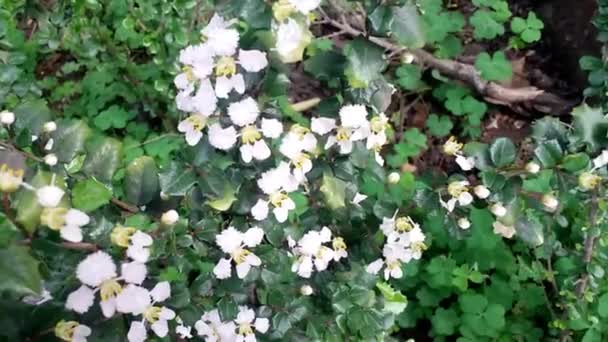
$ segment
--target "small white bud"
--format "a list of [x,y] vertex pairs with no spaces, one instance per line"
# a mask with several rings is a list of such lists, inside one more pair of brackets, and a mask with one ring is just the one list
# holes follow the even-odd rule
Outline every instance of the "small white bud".
[[49,154],[48,154],[44,157],[44,161],[47,165],[52,166],[56,165],[58,161],[58,159],[55,154],[51,153]]
[[15,121],[15,115],[13,112],[7,111],[4,111],[0,112],[0,123],[9,126]]
[[52,138],[50,138],[47,142],[44,147],[44,149],[48,151],[52,149],[54,144],[54,139]]
[[400,177],[399,173],[395,172],[393,172],[389,174],[388,178],[388,182],[391,184],[396,184],[400,181]]
[[161,218],[161,222],[166,225],[172,225],[176,223],[179,219],[179,214],[174,210],[170,210],[162,214]]
[[507,211],[507,209],[501,204],[503,203],[495,203],[490,207],[490,211],[496,216],[498,217],[502,217],[506,215]]
[[43,131],[47,133],[49,133],[54,132],[57,128],[57,126],[55,122],[53,121],[48,121],[50,122],[46,122],[43,126]]
[[408,52],[406,52],[402,54],[402,62],[405,64],[410,64],[414,62],[415,58],[415,57],[412,53]]
[[528,162],[525,167],[526,171],[532,174],[535,174],[539,172],[540,170],[540,165],[534,162]]
[[163,200],[167,200],[171,197],[169,196],[165,193],[162,191],[160,193],[160,198]]
[[472,195],[469,192],[465,191],[466,192],[462,192],[458,197],[458,203],[462,206],[466,206],[472,203],[474,199]]
[[311,286],[307,285],[303,285],[300,289],[300,293],[304,296],[309,296],[313,294],[313,290]]
[[490,196],[490,191],[486,186],[482,185],[478,185],[474,187],[474,192],[477,197],[481,199],[485,199]]
[[558,199],[554,196],[550,194],[546,194],[542,197],[541,201],[544,206],[545,206],[546,210],[552,212],[556,210],[559,204],[559,203]]
[[461,217],[463,218],[458,219],[457,223],[460,228],[464,230],[470,228],[471,224],[469,220],[465,217]]

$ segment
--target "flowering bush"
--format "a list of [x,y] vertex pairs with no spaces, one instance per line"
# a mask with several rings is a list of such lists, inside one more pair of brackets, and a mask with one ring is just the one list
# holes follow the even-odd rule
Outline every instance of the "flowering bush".
[[[3,210],[0,216],[0,337],[9,341],[142,341],[151,340],[258,341],[351,341],[425,339],[471,341],[603,340],[608,333],[608,295],[604,274],[607,209],[603,179],[608,176],[608,120],[601,109],[582,104],[572,110],[571,125],[550,116],[534,121],[530,137],[516,143],[505,136],[481,142],[483,116],[491,107],[542,100],[543,90],[525,88],[533,95],[505,98],[517,91],[496,82],[508,80],[513,73],[504,53],[480,54],[473,66],[449,59],[462,54],[459,33],[468,21],[478,41],[503,35],[512,15],[505,0],[473,0],[473,14],[468,18],[434,0],[412,2],[288,0],[227,1],[212,7],[206,1],[90,1],[32,5],[24,1],[0,2],[0,84],[0,147],[0,190]],[[533,14],[512,20],[511,44],[520,48],[540,39],[543,23]],[[423,124],[407,121],[408,103],[427,98],[441,114],[427,114]],[[300,96],[311,83],[318,88],[312,96]]]

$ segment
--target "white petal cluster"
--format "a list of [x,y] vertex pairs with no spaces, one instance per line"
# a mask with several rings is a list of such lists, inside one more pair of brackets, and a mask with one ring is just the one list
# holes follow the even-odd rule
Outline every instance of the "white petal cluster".
[[173,320],[176,316],[174,311],[164,306],[158,306],[154,304],[165,301],[171,296],[171,290],[168,281],[158,282],[152,290],[148,290],[140,286],[134,285],[128,285],[119,295],[117,299],[117,311],[131,314],[135,316],[142,316],[141,321],[132,321],[127,336],[129,342],[144,342],[147,338],[147,325],[159,338],[164,338],[169,333],[168,321]]
[[96,293],[100,292],[100,306],[105,317],[112,317],[116,311],[123,312],[121,308],[126,306],[138,298],[122,295],[125,290],[136,284],[141,284],[145,279],[147,275],[147,269],[145,264],[136,262],[123,263],[121,266],[121,277],[117,277],[117,271],[116,266],[110,255],[102,251],[99,251],[89,255],[82,261],[79,264],[76,271],[76,275],[82,285],[68,296],[65,306],[68,309],[80,313],[86,313],[94,303]]
[[[296,272],[300,276],[304,278],[310,278],[315,268],[318,271],[325,271],[331,261],[338,261],[342,258],[347,257],[346,246],[342,238],[337,237],[332,240],[332,232],[328,227],[324,227],[319,231],[309,231],[297,242],[288,236],[288,242],[292,250],[291,254],[296,258],[292,266],[292,272]],[[323,245],[332,242],[332,248]]]
[[137,262],[144,263],[148,261],[150,254],[150,247],[153,243],[153,239],[149,234],[142,232],[138,230],[130,238],[130,243],[127,249],[127,256]]
[[270,323],[267,318],[256,317],[254,310],[244,306],[239,306],[239,310],[236,319],[228,321],[222,321],[217,309],[204,313],[201,318],[195,324],[195,328],[199,336],[203,337],[206,342],[256,342],[256,332],[263,334],[268,331]]
[[72,242],[81,242],[83,239],[83,234],[81,228],[89,223],[90,219],[88,215],[81,211],[76,209],[56,208],[44,208],[41,214],[41,223],[48,226],[51,229],[59,231],[60,235],[64,240]]
[[445,203],[440,197],[440,202],[442,206],[450,212],[454,210],[457,204],[464,207],[472,203],[473,197],[469,191],[469,182],[464,180],[462,181],[454,181],[448,184],[447,192],[451,196],[449,200]]
[[[180,52],[179,61],[182,65],[182,72],[176,76],[174,82],[179,91],[176,97],[176,105],[179,110],[190,113],[189,117],[178,124],[178,131],[184,133],[187,143],[192,146],[197,145],[203,135],[203,129],[209,125],[209,135],[213,132],[212,145],[219,149],[226,150],[233,146],[236,139],[236,131],[232,128],[222,128],[219,123],[210,123],[210,118],[217,110],[218,99],[227,99],[232,92],[240,95],[244,94],[246,89],[245,80],[243,72],[257,73],[266,68],[268,61],[264,52],[257,50],[248,50],[238,49],[240,37],[238,31],[230,26],[233,24],[216,14],[201,32],[205,41],[200,44],[187,47]],[[252,109],[251,100],[245,100],[231,105],[234,116],[230,115],[236,125],[242,126],[243,123],[258,115],[257,105]]]
[[368,273],[376,274],[384,267],[384,276],[385,280],[392,278],[399,278],[403,277],[402,264],[409,263],[412,259],[419,260],[426,247],[424,243],[425,237],[418,224],[413,221],[409,216],[397,217],[397,212],[393,217],[387,218],[383,218],[383,222],[380,227],[387,239],[383,248],[383,258],[379,258],[368,265],[366,269]]
[[76,321],[67,321],[61,320],[55,325],[54,332],[56,337],[63,341],[72,342],[86,342],[89,335],[91,335],[92,331],[87,325],[81,324]]
[[289,163],[285,162],[281,162],[279,166],[263,173],[257,182],[258,186],[267,196],[266,198],[260,198],[257,202],[251,209],[252,216],[259,221],[267,218],[271,204],[273,208],[272,211],[277,221],[281,223],[286,221],[288,217],[289,211],[295,209],[295,204],[288,194],[294,191],[298,188],[299,183],[295,176],[291,172]]
[[261,266],[261,259],[248,249],[259,245],[262,241],[264,234],[263,230],[257,227],[253,227],[249,229],[244,233],[237,230],[233,227],[229,227],[216,236],[216,243],[221,249],[225,253],[230,257],[221,259],[216,265],[213,270],[215,276],[219,279],[225,279],[230,277],[232,273],[232,262],[235,262],[237,276],[242,279],[247,275],[252,267]]
[[472,157],[466,157],[462,152],[463,144],[457,141],[455,137],[451,136],[443,145],[443,152],[450,156],[456,156],[455,161],[460,167],[463,171],[468,171],[472,170],[475,166],[475,159]]

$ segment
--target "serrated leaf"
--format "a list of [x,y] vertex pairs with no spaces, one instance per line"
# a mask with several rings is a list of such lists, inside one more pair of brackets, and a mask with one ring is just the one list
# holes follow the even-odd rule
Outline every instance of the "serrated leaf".
[[112,197],[112,192],[104,185],[94,179],[87,179],[87,180],[78,182],[74,187],[72,191],[72,201],[75,208],[86,212],[90,212],[99,208],[108,203]]
[[492,57],[487,53],[483,52],[479,54],[475,62],[476,69],[480,71],[483,78],[492,81],[508,81],[512,76],[512,68],[511,63],[507,60],[505,54],[500,51],[494,53]]
[[131,203],[138,205],[144,205],[148,203],[158,196],[159,190],[158,170],[156,164],[152,158],[148,156],[142,156],[132,161],[126,168],[124,184],[124,188],[127,200]]
[[608,144],[608,122],[600,107],[591,107],[584,103],[583,104],[573,109],[572,114],[574,118],[574,126],[575,138],[579,141],[585,143],[590,150],[593,151]]

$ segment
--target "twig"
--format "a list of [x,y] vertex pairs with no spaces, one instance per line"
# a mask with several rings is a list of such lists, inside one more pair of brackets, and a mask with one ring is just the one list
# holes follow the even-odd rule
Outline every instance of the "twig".
[[[89,251],[97,251],[99,248],[96,244],[83,242],[62,242],[57,244],[63,248],[72,250]],[[20,243],[24,245],[31,245],[32,241],[31,239],[25,239],[20,242]]]
[[139,211],[139,209],[135,206],[128,203],[122,201],[116,198],[112,198],[111,201],[113,204],[122,209],[125,211],[133,213],[138,213]]
[[[500,105],[512,105],[525,102],[531,104],[536,110],[554,115],[567,113],[574,104],[544,90],[533,87],[512,88],[501,85],[495,82],[484,80],[474,66],[456,61],[438,58],[422,49],[409,50],[392,42],[388,39],[374,36],[367,36],[369,41],[389,51],[391,55],[399,54],[408,51],[415,56],[415,63],[432,67],[446,76],[463,82],[472,88],[489,102]],[[364,32],[355,28],[344,19],[338,21],[328,16],[323,10],[321,12],[328,24],[352,36],[365,36]],[[340,12],[340,17],[344,18],[344,14]]]
[[44,159],[36,156],[28,152],[21,150],[10,144],[2,142],[0,142],[0,146],[20,154],[28,158],[38,162],[44,162]]
[[308,110],[318,105],[321,101],[320,97],[317,97],[305,100],[304,100],[291,105],[292,109],[298,112],[303,112]]

